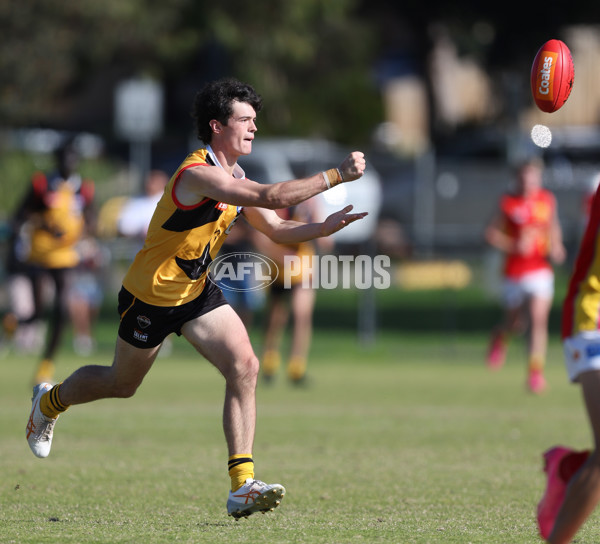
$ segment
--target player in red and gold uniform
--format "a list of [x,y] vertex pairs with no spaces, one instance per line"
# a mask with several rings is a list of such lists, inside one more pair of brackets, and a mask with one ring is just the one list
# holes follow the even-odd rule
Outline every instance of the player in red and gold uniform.
[[111,366],[84,366],[58,385],[42,384],[34,390],[31,414],[26,429],[28,444],[36,456],[45,457],[49,455],[54,425],[59,415],[70,406],[110,397],[129,397],[133,395],[150,369],[166,336],[171,333],[183,336],[223,374],[226,383],[223,416],[223,425],[229,453],[228,465],[231,484],[227,506],[228,513],[237,518],[271,510],[279,504],[285,491],[280,484],[266,484],[254,478],[253,447],[256,413],[255,394],[259,365],[242,320],[227,303],[221,291],[208,277],[208,269],[238,215],[242,212],[249,224],[278,243],[294,244],[331,234],[364,217],[364,213],[349,214],[353,206],[348,206],[321,222],[305,223],[281,219],[273,210],[296,205],[340,183],[360,179],[365,168],[363,153],[353,152],[336,168],[301,179],[267,185],[248,180],[237,163],[238,157],[251,153],[256,130],[256,116],[261,107],[261,100],[252,87],[230,78],[209,83],[198,93],[194,107],[198,136],[206,146],[188,155],[172,177],[156,207],[145,242],[126,275],[119,297],[120,322],[114,361]]
[[548,331],[548,320],[554,292],[554,275],[550,262],[563,263],[566,253],[562,240],[562,233],[558,219],[556,201],[553,194],[542,188],[542,165],[536,160],[529,160],[519,166],[517,173],[517,187],[515,193],[507,194],[501,199],[499,212],[487,228],[485,234],[487,243],[505,253],[503,300],[505,311],[505,320],[493,334],[488,355],[488,365],[495,370],[504,363],[508,335],[522,331],[524,314],[528,317],[530,326],[528,387],[534,393],[542,392],[546,386],[543,370],[545,365]]
[[566,297],[563,304],[562,329],[563,346],[568,377],[572,382],[580,384],[594,440],[594,449],[590,451],[576,451],[563,446],[556,446],[544,452],[545,468],[548,477],[545,493],[538,506],[538,524],[541,536],[552,544],[566,544],[572,541],[579,529],[594,510],[600,500],[600,275],[600,187],[592,200],[589,219],[570,280]]

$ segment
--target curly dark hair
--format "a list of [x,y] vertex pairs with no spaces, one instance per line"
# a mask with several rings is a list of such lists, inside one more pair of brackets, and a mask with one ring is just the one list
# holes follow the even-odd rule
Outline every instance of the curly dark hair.
[[262,107],[262,98],[256,92],[251,85],[241,82],[233,78],[224,78],[207,83],[197,94],[195,98],[192,114],[196,124],[197,137],[206,144],[210,144],[212,137],[212,130],[208,123],[214,119],[225,125],[233,112],[232,103],[236,101],[250,104],[258,114]]

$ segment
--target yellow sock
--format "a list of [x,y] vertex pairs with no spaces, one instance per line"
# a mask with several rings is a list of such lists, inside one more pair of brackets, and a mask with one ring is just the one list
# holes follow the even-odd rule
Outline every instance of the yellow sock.
[[270,377],[275,375],[279,369],[281,360],[279,352],[276,350],[266,350],[263,356],[262,367],[263,374]]
[[529,360],[529,372],[542,372],[545,366],[545,360],[543,357],[536,355],[532,355]]
[[45,416],[50,418],[55,419],[62,413],[67,410],[69,406],[62,403],[59,398],[59,390],[62,383],[57,385],[56,385],[49,391],[43,395],[40,400],[40,410]]
[[288,365],[288,377],[293,381],[300,381],[304,376],[306,372],[307,362],[303,357],[292,357]]
[[254,465],[252,457],[252,454],[236,454],[229,457],[228,465],[229,473],[231,480],[231,487],[232,493],[244,485],[248,478],[254,478]]
[[49,359],[45,359],[40,362],[34,378],[36,383],[48,382],[52,381],[54,375],[55,367],[54,363]]

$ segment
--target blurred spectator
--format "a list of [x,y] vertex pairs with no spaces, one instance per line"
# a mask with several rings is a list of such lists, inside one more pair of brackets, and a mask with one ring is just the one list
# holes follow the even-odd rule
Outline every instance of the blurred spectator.
[[125,202],[120,212],[118,220],[118,232],[122,235],[126,237],[139,239],[141,245],[146,236],[150,220],[169,180],[168,174],[161,170],[151,170],[146,177],[144,185],[144,195],[134,197]]
[[[263,348],[262,371],[264,380],[270,383],[276,375],[281,365],[281,345],[285,328],[291,315],[293,320],[291,345],[287,367],[287,377],[293,384],[301,384],[305,382],[309,352],[312,338],[313,314],[315,299],[315,290],[311,287],[303,286],[303,281],[311,283],[307,270],[292,278],[291,288],[286,288],[283,282],[284,260],[285,255],[315,256],[317,242],[319,251],[330,251],[333,246],[332,238],[319,238],[312,242],[305,242],[293,245],[277,245],[262,234],[256,237],[256,247],[276,263],[280,272],[277,279],[270,287],[267,300],[266,325]],[[299,205],[276,211],[283,219],[309,223],[323,221],[318,199],[314,197]]]
[[542,187],[542,161],[531,159],[518,166],[515,192],[502,196],[498,212],[485,231],[485,238],[488,243],[505,254],[504,281],[502,297],[505,310],[504,322],[493,332],[487,359],[488,366],[492,369],[499,369],[505,361],[507,340],[511,334],[523,332],[528,318],[530,327],[528,353],[529,361],[527,386],[531,392],[540,393],[546,388],[546,382],[543,372],[545,364],[548,334],[548,320],[554,292],[554,275],[550,262],[561,263],[565,260],[566,252],[563,244],[561,227],[558,221],[557,206],[554,195]]
[[27,241],[18,252],[17,260],[25,266],[25,274],[30,278],[33,288],[33,308],[29,316],[22,316],[12,312],[5,315],[2,323],[7,334],[18,332],[20,326],[39,322],[43,318],[45,284],[49,279],[54,289],[52,310],[48,325],[48,337],[34,378],[35,382],[51,381],[54,373],[54,357],[59,346],[68,319],[67,302],[74,271],[79,264],[80,258],[76,246],[84,235],[92,230],[94,221],[92,204],[94,193],[93,181],[82,179],[77,171],[79,156],[73,138],[56,150],[56,171],[47,174],[39,172],[34,175],[28,190],[14,217],[13,228],[15,233],[28,232]]
[[86,357],[92,354],[96,348],[96,343],[93,336],[93,326],[100,310],[104,294],[104,290],[100,280],[103,271],[110,259],[108,252],[99,245],[95,239],[89,237],[84,239],[78,244],[77,249],[80,256],[80,264],[74,274],[73,280],[67,298],[69,312],[73,329],[73,349],[76,354]]

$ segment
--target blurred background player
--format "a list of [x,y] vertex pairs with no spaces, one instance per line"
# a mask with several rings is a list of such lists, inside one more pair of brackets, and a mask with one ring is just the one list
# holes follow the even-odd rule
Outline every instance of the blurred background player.
[[93,227],[93,207],[94,185],[92,181],[83,179],[77,171],[79,157],[74,140],[70,139],[56,151],[56,171],[47,174],[39,172],[33,176],[29,189],[15,215],[12,227],[17,231],[24,228],[29,232],[29,244],[27,255],[23,257],[33,288],[33,311],[29,316],[20,318],[10,312],[3,319],[4,330],[9,333],[14,332],[20,325],[38,322],[43,318],[46,289],[48,282],[53,290],[53,301],[51,314],[48,320],[48,335],[34,379],[36,383],[52,380],[54,372],[54,357],[61,341],[69,317],[67,302],[74,271],[81,261],[76,245]]
[[10,221],[8,247],[5,265],[8,301],[10,312],[4,319],[4,324],[6,328],[2,341],[3,355],[13,348],[22,353],[29,354],[36,353],[42,348],[45,335],[45,324],[40,322],[27,323],[17,327],[19,320],[24,320],[31,316],[34,312],[33,287],[31,277],[30,265],[26,262],[29,252],[30,243],[27,225],[18,225],[14,216]]
[[105,290],[102,279],[110,262],[110,251],[99,244],[95,238],[88,236],[80,241],[77,245],[77,250],[80,257],[80,263],[74,271],[73,276],[67,296],[68,309],[73,330],[73,351],[80,356],[87,357],[94,353],[96,346],[93,333],[93,327],[100,312]]
[[130,238],[138,239],[140,243],[137,249],[141,248],[147,233],[151,218],[169,180],[167,173],[161,170],[155,169],[148,173],[144,182],[144,194],[139,196],[133,197],[125,201],[118,218],[118,232],[123,236]]
[[547,387],[543,372],[545,364],[548,334],[548,320],[554,293],[554,275],[550,261],[560,264],[565,260],[566,254],[562,239],[562,231],[558,220],[556,200],[552,193],[542,188],[542,162],[537,159],[528,159],[517,168],[515,191],[504,195],[501,200],[498,212],[485,231],[486,242],[505,254],[504,277],[502,300],[505,310],[504,321],[493,333],[486,362],[491,369],[498,369],[504,364],[508,339],[511,334],[521,333],[529,323],[528,353],[528,373],[527,386],[531,392],[540,393]]
[[[217,282],[228,302],[235,310],[248,330],[252,329],[255,313],[264,305],[264,291],[258,287],[249,274],[241,274],[235,278],[224,276],[217,281]],[[236,223],[236,228],[231,230],[222,247],[221,254],[252,253],[256,251],[256,238],[261,235],[255,229],[251,228],[247,221],[242,216]]]
[[565,544],[569,543],[600,501],[600,287],[598,280],[600,273],[600,194],[598,190],[592,202],[590,218],[582,240],[563,306],[562,321],[562,335],[566,367],[570,381],[581,385],[585,405],[594,439],[594,451],[577,451],[561,446],[553,447],[544,453],[547,486],[543,497],[538,506],[538,524],[541,536],[552,544]]
[[[287,376],[292,383],[301,385],[305,380],[308,357],[312,338],[313,314],[316,295],[315,289],[311,285],[311,274],[305,270],[291,278],[291,288],[284,287],[284,256],[315,257],[317,244],[320,251],[332,250],[333,242],[330,238],[320,238],[316,240],[292,245],[283,245],[275,244],[265,236],[258,234],[255,242],[258,249],[275,262],[279,270],[279,275],[269,289],[268,293],[262,365],[263,378],[269,383],[275,377],[281,364],[281,346],[285,329],[291,313],[292,319],[292,334],[289,358],[287,364]],[[320,209],[318,197],[314,197],[298,205],[277,211],[278,215],[284,219],[308,223],[321,222],[323,218]]]

